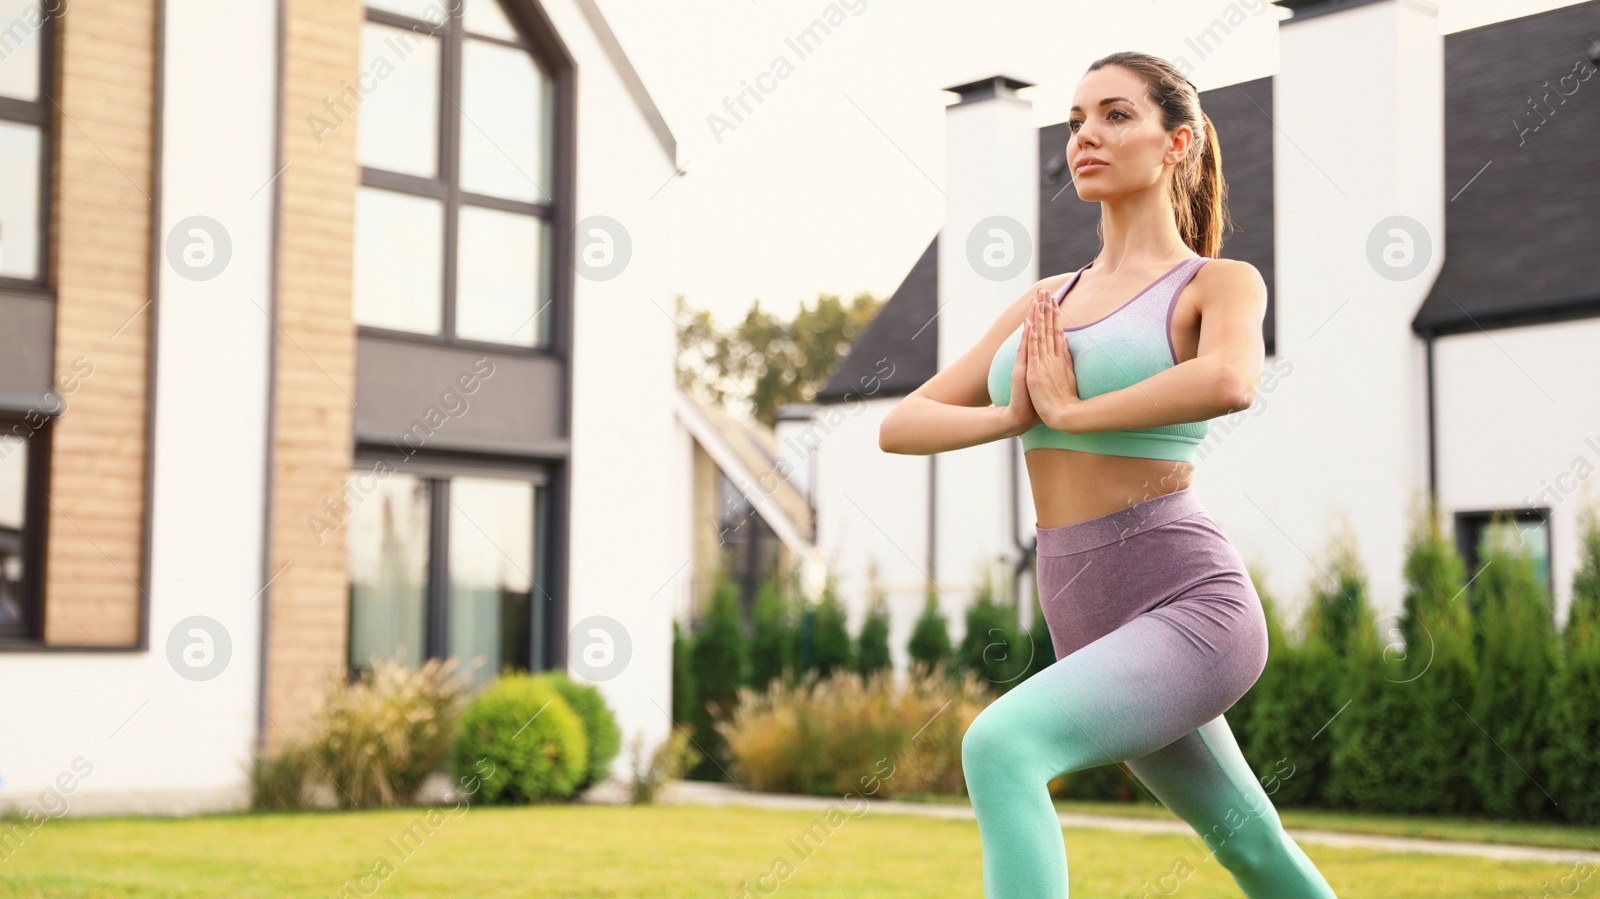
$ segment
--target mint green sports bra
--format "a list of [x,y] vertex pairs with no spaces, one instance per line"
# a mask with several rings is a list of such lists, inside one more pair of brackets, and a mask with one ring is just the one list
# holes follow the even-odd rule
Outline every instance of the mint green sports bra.
[[[1079,398],[1086,399],[1130,386],[1177,364],[1170,328],[1178,295],[1210,257],[1197,256],[1182,262],[1114,311],[1090,324],[1062,328],[1069,336]],[[1208,433],[1208,420],[1139,429],[1068,434],[1040,423],[1020,436],[1024,452],[1039,448],[1067,449],[1099,454],[1190,462]],[[1022,333],[1022,326],[1000,346],[991,363],[987,387],[993,405],[1009,405],[1012,376]],[[1090,263],[1070,277],[1052,297],[1058,306]]]

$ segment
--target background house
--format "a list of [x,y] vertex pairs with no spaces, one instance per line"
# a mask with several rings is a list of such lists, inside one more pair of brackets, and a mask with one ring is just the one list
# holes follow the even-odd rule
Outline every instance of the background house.
[[3,5],[16,20],[0,23],[0,433],[0,683],[0,805],[38,801],[64,770],[80,770],[70,811],[175,811],[237,807],[246,801],[250,750],[299,747],[327,683],[358,670],[371,655],[482,657],[481,677],[503,666],[564,670],[601,685],[625,733],[658,739],[670,729],[670,610],[648,601],[681,564],[663,535],[682,523],[681,505],[658,487],[677,476],[667,453],[674,431],[673,326],[646,298],[665,293],[677,144],[593,0],[326,3],[309,0],[76,0],[69,4]]
[[801,480],[788,465],[770,427],[735,416],[680,389],[677,394],[677,417],[681,432],[679,446],[686,446],[689,459],[690,522],[688,530],[690,567],[689,585],[673,612],[686,622],[703,616],[708,610],[719,571],[725,569],[737,586],[741,602],[748,610],[764,580],[773,570],[798,571],[803,591],[818,590],[825,569],[814,542],[814,517]]
[[[1600,458],[1600,363],[1592,349],[1600,335],[1600,258],[1593,252],[1600,229],[1600,104],[1593,98],[1598,3],[1585,3],[1441,36],[1435,9],[1421,2],[1280,0],[1293,14],[1278,24],[1282,63],[1276,75],[1201,92],[1201,101],[1217,129],[1235,227],[1219,255],[1253,263],[1270,288],[1263,337],[1269,354],[1254,406],[1216,421],[1197,458],[1196,490],[1291,617],[1320,571],[1332,523],[1349,523],[1369,574],[1379,617],[1398,615],[1410,505],[1433,489],[1473,572],[1490,509],[1514,510],[1564,622],[1576,556],[1576,510]],[[780,424],[778,436],[829,419],[807,488],[817,512],[818,546],[835,565],[856,626],[865,614],[867,571],[876,562],[891,604],[895,667],[904,671],[908,636],[932,582],[946,615],[958,620],[984,576],[1012,584],[1032,609],[1033,510],[1018,440],[1008,440],[930,456],[890,455],[877,448],[879,423],[900,399],[970,347],[999,311],[1040,277],[1079,269],[1097,254],[1099,205],[1078,200],[1065,168],[1066,122],[1035,128],[1021,79],[998,76],[948,87],[946,221],[804,415]],[[1186,44],[1203,52],[1229,33],[1221,18]],[[1009,249],[985,258],[973,246]]]

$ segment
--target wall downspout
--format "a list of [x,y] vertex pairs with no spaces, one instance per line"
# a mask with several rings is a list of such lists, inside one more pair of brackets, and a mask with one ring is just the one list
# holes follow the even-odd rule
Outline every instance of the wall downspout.
[[[1017,562],[1013,571],[1012,595],[1019,606],[1018,611],[1019,625],[1023,619],[1021,605],[1022,588],[1024,573],[1030,569],[1035,548],[1031,545],[1023,543],[1019,519],[1020,511],[1020,502],[1019,498],[1020,480],[1018,453],[1012,452],[1010,456],[1010,526],[1013,543],[1017,551]],[[1029,619],[1023,627],[1032,627],[1037,623]]]
[[936,543],[937,530],[936,526],[938,514],[936,488],[937,481],[936,470],[937,454],[929,454],[927,494],[928,498],[928,522],[926,555],[928,584],[924,586],[925,592],[931,588],[937,594]]
[[1431,515],[1437,515],[1437,490],[1436,428],[1434,353],[1435,331],[1430,327],[1423,331],[1426,362],[1427,430],[1429,510]]

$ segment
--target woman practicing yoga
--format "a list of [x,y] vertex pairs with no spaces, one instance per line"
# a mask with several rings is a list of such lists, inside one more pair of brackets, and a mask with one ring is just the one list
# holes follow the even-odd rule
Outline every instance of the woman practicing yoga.
[[[1148,792],[1202,835],[1208,849],[1249,897],[1334,897],[1332,888],[1286,831],[1223,716],[1263,672],[1268,650],[1264,610],[1240,557],[1191,488],[1195,454],[1212,418],[1251,406],[1264,358],[1265,283],[1253,265],[1219,258],[1225,198],[1217,136],[1192,84],[1166,60],[1140,53],[1116,53],[1094,62],[1079,83],[1071,108],[1066,156],[1080,199],[1101,203],[1101,252],[1077,272],[1042,278],[1009,305],[975,346],[904,399],[881,424],[880,447],[893,453],[932,454],[1020,435],[1036,511],[1038,594],[1057,660],[983,709],[963,737],[961,762],[982,838],[984,895],[990,899],[1067,898],[1068,870],[1063,835],[1047,786],[1056,775],[1123,761]],[[1165,865],[1129,885],[1128,895],[1169,895],[1189,874]]]

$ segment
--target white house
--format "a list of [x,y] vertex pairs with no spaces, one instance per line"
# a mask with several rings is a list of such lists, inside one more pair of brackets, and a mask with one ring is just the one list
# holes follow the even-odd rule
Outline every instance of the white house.
[[683,562],[663,535],[681,526],[681,501],[659,487],[679,476],[668,447],[676,434],[673,325],[650,301],[666,293],[677,144],[593,0],[228,0],[42,0],[0,4],[0,382],[0,806],[83,813],[232,809],[247,802],[250,750],[292,751],[302,744],[326,685],[354,674],[372,655],[481,657],[480,679],[508,666],[563,670],[600,685],[625,732],[656,742],[670,730],[670,603],[654,598]]

